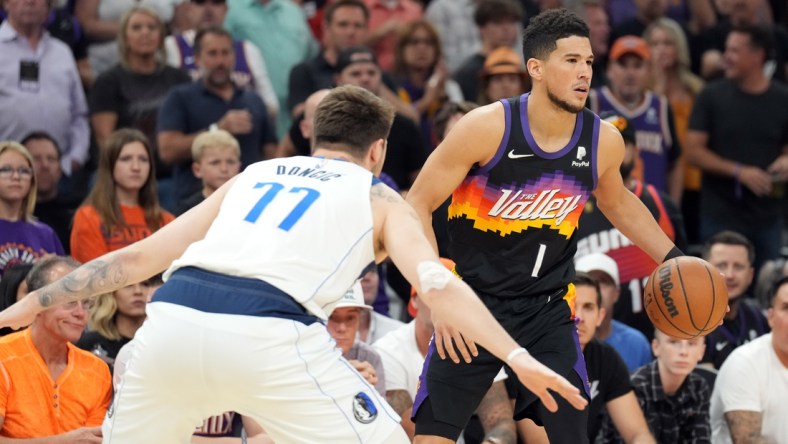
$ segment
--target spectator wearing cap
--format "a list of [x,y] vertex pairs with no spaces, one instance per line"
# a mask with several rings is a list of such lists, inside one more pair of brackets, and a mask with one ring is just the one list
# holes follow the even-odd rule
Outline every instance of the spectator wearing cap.
[[652,358],[649,342],[643,333],[613,318],[614,307],[620,295],[620,286],[618,265],[613,259],[602,253],[592,253],[579,258],[576,262],[575,267],[578,272],[585,272],[597,281],[601,298],[601,309],[602,318],[595,331],[595,337],[614,348],[622,358],[629,372],[633,372],[640,367],[650,362]]
[[483,0],[478,2],[474,15],[474,21],[478,27],[481,44],[480,51],[468,57],[451,76],[459,85],[465,98],[475,98],[479,96],[480,82],[479,75],[483,69],[486,58],[492,51],[500,47],[515,48],[518,42],[519,31],[523,14],[522,8],[519,2],[508,0]]
[[673,115],[667,97],[653,93],[648,88],[650,51],[647,42],[639,37],[629,35],[617,39],[610,49],[607,73],[609,85],[590,90],[589,101],[591,110],[600,115],[615,114],[625,117],[634,128],[636,133],[636,141],[642,164],[642,175],[639,167],[636,176],[661,191],[666,191],[676,204],[680,203],[683,190],[683,165],[679,143],[676,134]]
[[[407,310],[413,318],[409,323],[389,333],[379,340],[373,343],[373,348],[379,352],[386,372],[386,398],[390,405],[401,415],[403,428],[411,438],[415,432],[415,425],[411,419],[411,413],[425,359],[434,330],[429,307],[421,301],[415,289],[411,289]],[[512,419],[513,411],[507,395],[504,383],[507,374],[502,370],[496,377],[494,383],[481,403],[477,412],[485,428],[485,442],[514,442],[515,434],[515,426]],[[446,268],[453,270],[455,265],[450,259],[440,258]]]
[[337,347],[341,350],[342,355],[382,396],[386,394],[386,381],[383,363],[381,357],[375,349],[358,338],[358,334],[362,310],[372,311],[372,307],[364,302],[363,290],[360,282],[356,282],[340,299],[331,313],[326,324],[329,333],[336,343]]
[[[37,315],[30,328],[5,336],[0,343],[0,406],[0,441],[97,444],[101,442],[101,425],[110,402],[112,392],[110,372],[107,366],[101,359],[73,345],[85,328],[92,300],[85,299],[49,308]],[[50,256],[38,262],[26,278],[29,291],[37,290],[73,271],[79,264],[68,256]]]
[[[586,204],[585,210],[580,218],[577,236],[578,240],[576,257],[577,261],[576,268],[583,271],[592,271],[604,261],[584,258],[588,255],[603,254],[615,261],[607,264],[615,265],[615,274],[612,265],[602,269],[611,279],[601,279],[605,300],[603,304],[608,313],[597,333],[599,338],[609,340],[617,325],[634,327],[649,339],[653,334],[653,326],[643,309],[642,289],[645,281],[657,264],[613,226],[596,205],[596,201],[592,196]],[[632,174],[638,154],[635,130],[626,118],[619,115],[611,115],[604,119],[618,128],[625,143],[625,151],[620,171],[626,187],[643,202],[668,237],[680,248],[686,249],[686,236],[680,211],[664,193],[634,178]],[[617,294],[613,298],[608,294],[614,290]],[[610,307],[611,302],[615,308]]]
[[493,102],[522,94],[530,89],[530,80],[520,58],[513,49],[506,47],[501,47],[492,51],[485,60],[484,67],[481,73],[481,88],[477,103],[482,106]]
[[[382,171],[390,176],[401,190],[408,190],[426,160],[427,152],[423,142],[419,128],[415,122],[405,117],[397,110],[388,139],[386,160]],[[364,88],[393,104],[397,109],[397,104],[405,106],[402,101],[395,97],[393,101],[389,99],[382,81],[382,72],[377,62],[376,56],[372,50],[363,46],[358,46],[343,50],[338,57],[336,80],[337,86],[352,85]]]

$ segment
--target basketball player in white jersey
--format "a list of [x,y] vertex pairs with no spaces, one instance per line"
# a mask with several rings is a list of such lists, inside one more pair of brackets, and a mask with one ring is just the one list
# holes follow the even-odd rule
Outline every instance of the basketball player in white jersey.
[[443,267],[427,241],[416,214],[399,195],[373,177],[382,169],[393,109],[364,89],[349,86],[335,89],[317,108],[314,129],[314,157],[296,157],[255,163],[187,213],[144,240],[91,261],[55,283],[33,293],[0,314],[0,326],[27,326],[42,309],[115,290],[166,269],[166,281],[148,306],[148,318],[135,337],[137,344],[103,426],[103,442],[117,444],[160,443],[187,443],[196,423],[216,412],[233,411],[255,419],[277,443],[408,443],[397,415],[376,392],[341,356],[322,323],[368,263],[390,257],[434,312],[510,365],[526,386],[539,396],[550,410],[558,408],[549,388],[579,409],[586,405],[577,388],[534,359],[505,332],[466,285]]

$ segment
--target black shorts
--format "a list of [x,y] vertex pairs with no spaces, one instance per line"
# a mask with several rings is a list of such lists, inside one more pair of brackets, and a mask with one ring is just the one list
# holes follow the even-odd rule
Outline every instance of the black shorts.
[[[479,296],[507,332],[535,358],[562,376],[566,377],[585,392],[586,397],[590,399],[587,375],[573,316],[574,298],[574,288],[571,284],[568,288],[539,296],[516,298],[498,298],[490,296]],[[463,362],[456,364],[449,359],[443,360],[436,354],[433,340],[429,347],[413,409],[413,418],[416,423],[416,433],[422,435],[436,435],[455,440],[485,395],[504,363],[481,346],[478,354],[470,364]],[[546,418],[547,410],[538,402],[538,398],[518,381],[513,385],[515,394],[515,420],[529,417],[548,427],[555,418]],[[559,406],[556,423],[565,429],[575,429],[577,441],[554,441],[559,442],[582,442],[587,438],[586,413],[575,409],[556,395]],[[509,375],[515,374],[507,368]]]

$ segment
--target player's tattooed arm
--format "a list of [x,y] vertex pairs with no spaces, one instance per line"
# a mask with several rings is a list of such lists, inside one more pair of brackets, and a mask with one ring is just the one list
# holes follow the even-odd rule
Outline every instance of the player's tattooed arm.
[[725,413],[725,418],[728,424],[733,444],[768,444],[771,442],[761,436],[762,413],[753,411],[731,411]]
[[42,288],[38,299],[39,305],[43,308],[108,292],[126,285],[128,281],[128,276],[121,262],[117,260],[117,256],[110,256],[110,259],[96,259],[73,271],[54,283]]
[[405,390],[388,390],[386,393],[386,397],[388,402],[395,411],[401,416],[408,409],[413,406],[413,401],[411,398],[409,393]]
[[512,418],[513,414],[513,409],[509,399],[503,382],[495,382],[488,391],[477,409],[477,413],[484,429],[486,438],[492,438],[492,441],[498,443],[514,444],[517,442],[516,435],[516,428]]

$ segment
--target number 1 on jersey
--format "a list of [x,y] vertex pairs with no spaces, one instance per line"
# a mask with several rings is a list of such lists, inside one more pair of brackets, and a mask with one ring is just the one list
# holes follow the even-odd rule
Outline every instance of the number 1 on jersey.
[[[296,193],[307,192],[302,198],[278,226],[281,230],[289,231],[315,201],[320,195],[319,191],[310,188],[302,187],[293,187],[288,190],[289,193]],[[265,209],[284,188],[282,184],[274,182],[259,182],[252,188],[257,189],[269,186],[268,190],[262,196],[253,207],[243,220],[250,222],[255,223]]]
[[543,262],[544,257],[546,250],[546,245],[541,243],[539,245],[539,249],[534,267],[531,274],[532,277],[537,277]]

